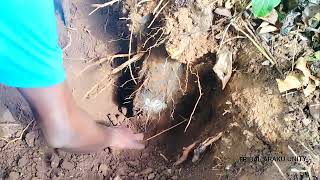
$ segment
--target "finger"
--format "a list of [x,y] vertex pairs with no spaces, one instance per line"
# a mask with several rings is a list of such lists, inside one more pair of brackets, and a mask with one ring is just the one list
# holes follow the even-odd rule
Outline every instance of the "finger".
[[141,143],[137,142],[133,142],[130,147],[127,148],[134,149],[141,150],[145,148],[145,145]]
[[135,139],[138,141],[142,141],[144,138],[144,134],[142,133],[137,133],[139,134],[134,134]]

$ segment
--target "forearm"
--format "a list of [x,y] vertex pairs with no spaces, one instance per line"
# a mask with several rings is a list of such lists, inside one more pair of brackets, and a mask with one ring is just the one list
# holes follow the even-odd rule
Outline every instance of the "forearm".
[[19,90],[33,108],[36,116],[40,123],[43,132],[49,144],[54,147],[57,148],[69,149],[73,151],[92,151],[93,148],[98,150],[104,148],[108,144],[107,139],[104,139],[105,135],[103,130],[97,126],[95,122],[85,113],[77,108],[77,107],[73,101],[72,96],[65,83],[49,88],[29,88],[27,89],[23,88]]

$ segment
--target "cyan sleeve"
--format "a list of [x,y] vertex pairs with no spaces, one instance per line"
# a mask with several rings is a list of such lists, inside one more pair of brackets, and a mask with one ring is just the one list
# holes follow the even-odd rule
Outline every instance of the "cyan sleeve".
[[65,80],[65,73],[63,63],[62,51],[58,44],[58,40],[56,20],[54,10],[54,4],[53,0],[10,0],[6,1],[2,1],[0,7],[0,83],[10,86],[24,88],[29,88],[46,87],[55,85],[61,83]]

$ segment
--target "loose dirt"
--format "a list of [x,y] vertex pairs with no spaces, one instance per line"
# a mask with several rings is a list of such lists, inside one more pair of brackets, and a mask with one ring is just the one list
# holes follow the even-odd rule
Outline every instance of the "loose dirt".
[[[224,43],[233,50],[234,57],[233,74],[225,89],[221,90],[221,83],[212,70],[216,60],[216,53],[222,39],[229,40],[232,36],[232,31],[224,33],[226,27],[225,18],[211,13],[216,7],[211,4],[202,4],[208,1],[198,1],[190,8],[186,8],[192,3],[188,1],[174,1],[172,9],[177,9],[172,13],[164,12],[169,18],[157,33],[170,34],[167,44],[150,55],[145,55],[142,61],[135,62],[133,74],[126,69],[116,76],[108,76],[113,69],[127,59],[117,58],[112,61],[102,59],[115,54],[128,53],[129,34],[126,25],[117,19],[127,15],[134,19],[133,26],[135,32],[139,32],[144,16],[153,10],[157,4],[149,4],[141,8],[139,12],[130,12],[130,7],[135,6],[134,2],[129,1],[101,9],[89,16],[92,9],[91,4],[100,2],[92,1],[74,1],[67,6],[66,13],[70,28],[64,28],[58,17],[60,43],[64,51],[64,62],[70,88],[78,105],[89,113],[92,117],[109,125],[125,125],[145,134],[149,137],[192,116],[190,125],[185,132],[185,123],[147,142],[145,151],[120,151],[108,148],[101,152],[89,154],[74,154],[52,149],[46,145],[40,130],[27,103],[15,89],[0,85],[0,179],[170,179],[282,179],[277,165],[290,180],[308,177],[307,172],[292,172],[293,168],[300,169],[305,166],[313,168],[312,174],[318,175],[319,164],[311,155],[311,151],[318,154],[320,142],[319,130],[320,126],[318,108],[320,92],[319,88],[306,98],[299,89],[285,94],[280,94],[276,85],[276,78],[282,78],[284,73],[292,68],[292,62],[300,56],[312,54],[312,50],[298,36],[290,35],[285,37],[275,36],[273,49],[269,49],[279,65],[277,70],[268,64],[265,59],[247,39],[241,39]],[[173,166],[183,148],[197,141],[202,141],[223,131],[223,137],[211,146],[200,158],[200,162],[192,163],[190,159],[178,166]],[[293,157],[295,153],[306,158],[303,162],[295,161],[250,160],[249,157]],[[203,93],[196,108],[194,108],[199,96],[198,79]],[[193,70],[189,72],[185,62],[193,64]],[[131,79],[131,75],[137,78],[138,86]],[[309,151],[303,145],[309,147]]]

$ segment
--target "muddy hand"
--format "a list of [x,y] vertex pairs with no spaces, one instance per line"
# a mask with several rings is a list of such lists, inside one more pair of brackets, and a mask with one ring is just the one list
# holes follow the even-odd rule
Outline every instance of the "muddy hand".
[[106,129],[107,137],[110,137],[110,141],[108,142],[108,146],[111,147],[123,149],[142,149],[146,146],[140,142],[142,141],[144,136],[143,135],[142,133],[135,134],[131,129],[124,127],[109,127]]

